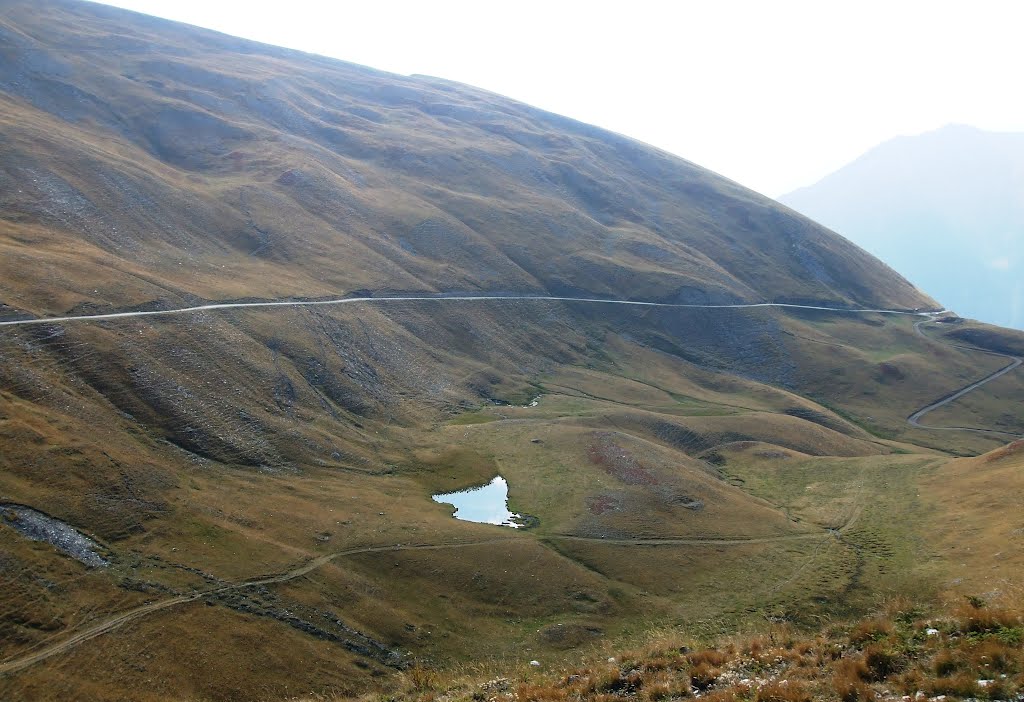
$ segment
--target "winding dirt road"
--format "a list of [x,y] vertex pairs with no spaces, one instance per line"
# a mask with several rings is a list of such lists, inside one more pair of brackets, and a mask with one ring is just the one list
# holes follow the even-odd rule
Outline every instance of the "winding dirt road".
[[906,310],[856,308],[844,308],[768,302],[712,305],[652,302],[606,299],[528,295],[439,295],[424,296],[347,297],[313,301],[297,300],[227,303],[218,303],[165,310],[139,311],[86,315],[50,317],[16,320],[0,321],[0,326],[18,326],[120,319],[131,318],[178,315],[209,311],[261,308],[326,306],[362,303],[373,303],[457,301],[544,301],[594,303],[654,307],[693,309],[729,309],[784,308],[814,310],[848,313],[870,313],[927,316],[942,313],[937,311],[929,312]]
[[[430,302],[515,301],[539,301],[606,304],[649,307],[688,309],[747,309],[770,308],[826,311],[839,313],[860,314],[867,313],[914,316],[927,318],[915,323],[915,331],[924,338],[931,340],[920,328],[946,310],[934,311],[835,307],[771,302],[723,304],[691,304],[574,297],[530,295],[437,295],[411,296],[349,297],[320,300],[277,300],[250,302],[218,303],[163,310],[136,311],[86,315],[62,316],[0,321],[0,327],[82,322],[179,315],[202,312],[241,309],[326,306],[366,303]],[[964,427],[941,427],[925,425],[919,422],[925,415],[1010,372],[1024,363],[1024,359],[996,352],[951,344],[957,348],[1003,357],[1012,360],[1007,366],[916,411],[906,419],[911,426],[923,429],[976,432],[1017,438],[1018,435],[1002,431]]]
[[[909,424],[917,428],[948,431],[961,431],[974,432],[1016,438],[1020,438],[1019,434],[988,429],[953,426],[936,426],[922,424],[920,420],[926,415],[1003,376],[1024,364],[1024,359],[1007,354],[973,347],[949,343],[948,345],[960,349],[1009,359],[1010,363],[1004,367],[960,389],[955,391],[916,411],[906,419]],[[934,320],[922,320],[914,324],[915,331],[922,337],[931,341],[936,341],[922,331],[922,326]]]

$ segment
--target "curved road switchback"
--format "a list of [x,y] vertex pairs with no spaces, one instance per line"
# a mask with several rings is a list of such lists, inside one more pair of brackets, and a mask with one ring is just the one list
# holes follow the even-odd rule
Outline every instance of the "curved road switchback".
[[[937,426],[922,424],[921,419],[926,415],[1009,373],[1024,364],[1024,359],[1011,355],[947,342],[949,346],[960,349],[1009,359],[1010,363],[1002,368],[960,389],[955,391],[916,411],[907,418],[907,422],[916,428],[949,431],[964,431],[1019,438],[1019,434],[996,430],[953,426]],[[931,341],[936,341],[922,331],[922,326],[933,320],[922,320],[914,324],[915,331],[922,337]]]

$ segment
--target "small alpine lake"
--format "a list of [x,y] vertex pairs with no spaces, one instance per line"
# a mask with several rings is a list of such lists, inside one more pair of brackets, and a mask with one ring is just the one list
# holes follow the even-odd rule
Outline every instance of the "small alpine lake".
[[493,478],[488,484],[467,488],[463,490],[432,495],[432,499],[436,502],[455,506],[454,518],[465,521],[498,525],[513,528],[521,528],[529,525],[529,520],[518,514],[510,512],[508,508],[508,485],[505,479],[500,475]]

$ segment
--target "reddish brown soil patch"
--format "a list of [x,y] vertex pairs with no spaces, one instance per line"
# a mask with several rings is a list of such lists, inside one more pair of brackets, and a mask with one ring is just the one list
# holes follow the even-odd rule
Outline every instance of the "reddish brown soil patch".
[[657,485],[658,481],[631,453],[616,442],[610,433],[596,433],[588,449],[588,455],[592,463],[601,467],[612,476],[627,484],[634,485]]
[[995,461],[1024,452],[1024,440],[1017,440],[1001,448],[990,452],[985,459],[985,463]]
[[587,501],[588,507],[591,513],[596,515],[600,515],[610,511],[617,511],[622,509],[621,502],[615,497],[608,495],[599,495],[590,497]]

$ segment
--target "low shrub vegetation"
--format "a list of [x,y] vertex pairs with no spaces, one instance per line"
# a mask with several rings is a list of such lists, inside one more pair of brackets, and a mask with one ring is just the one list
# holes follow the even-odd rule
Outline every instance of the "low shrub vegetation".
[[809,702],[814,699],[865,702],[876,700],[1024,700],[1024,648],[1021,644],[1022,609],[991,607],[975,598],[943,617],[923,618],[923,613],[908,607],[890,606],[876,616],[845,626],[833,625],[817,636],[803,635],[791,629],[777,628],[767,635],[727,641],[718,646],[695,649],[672,639],[610,658],[604,663],[555,671],[532,667],[521,672],[521,681],[511,678],[457,679],[416,669],[406,676],[405,688],[388,696],[390,702],[622,702],[659,702],[697,698],[709,702]]

